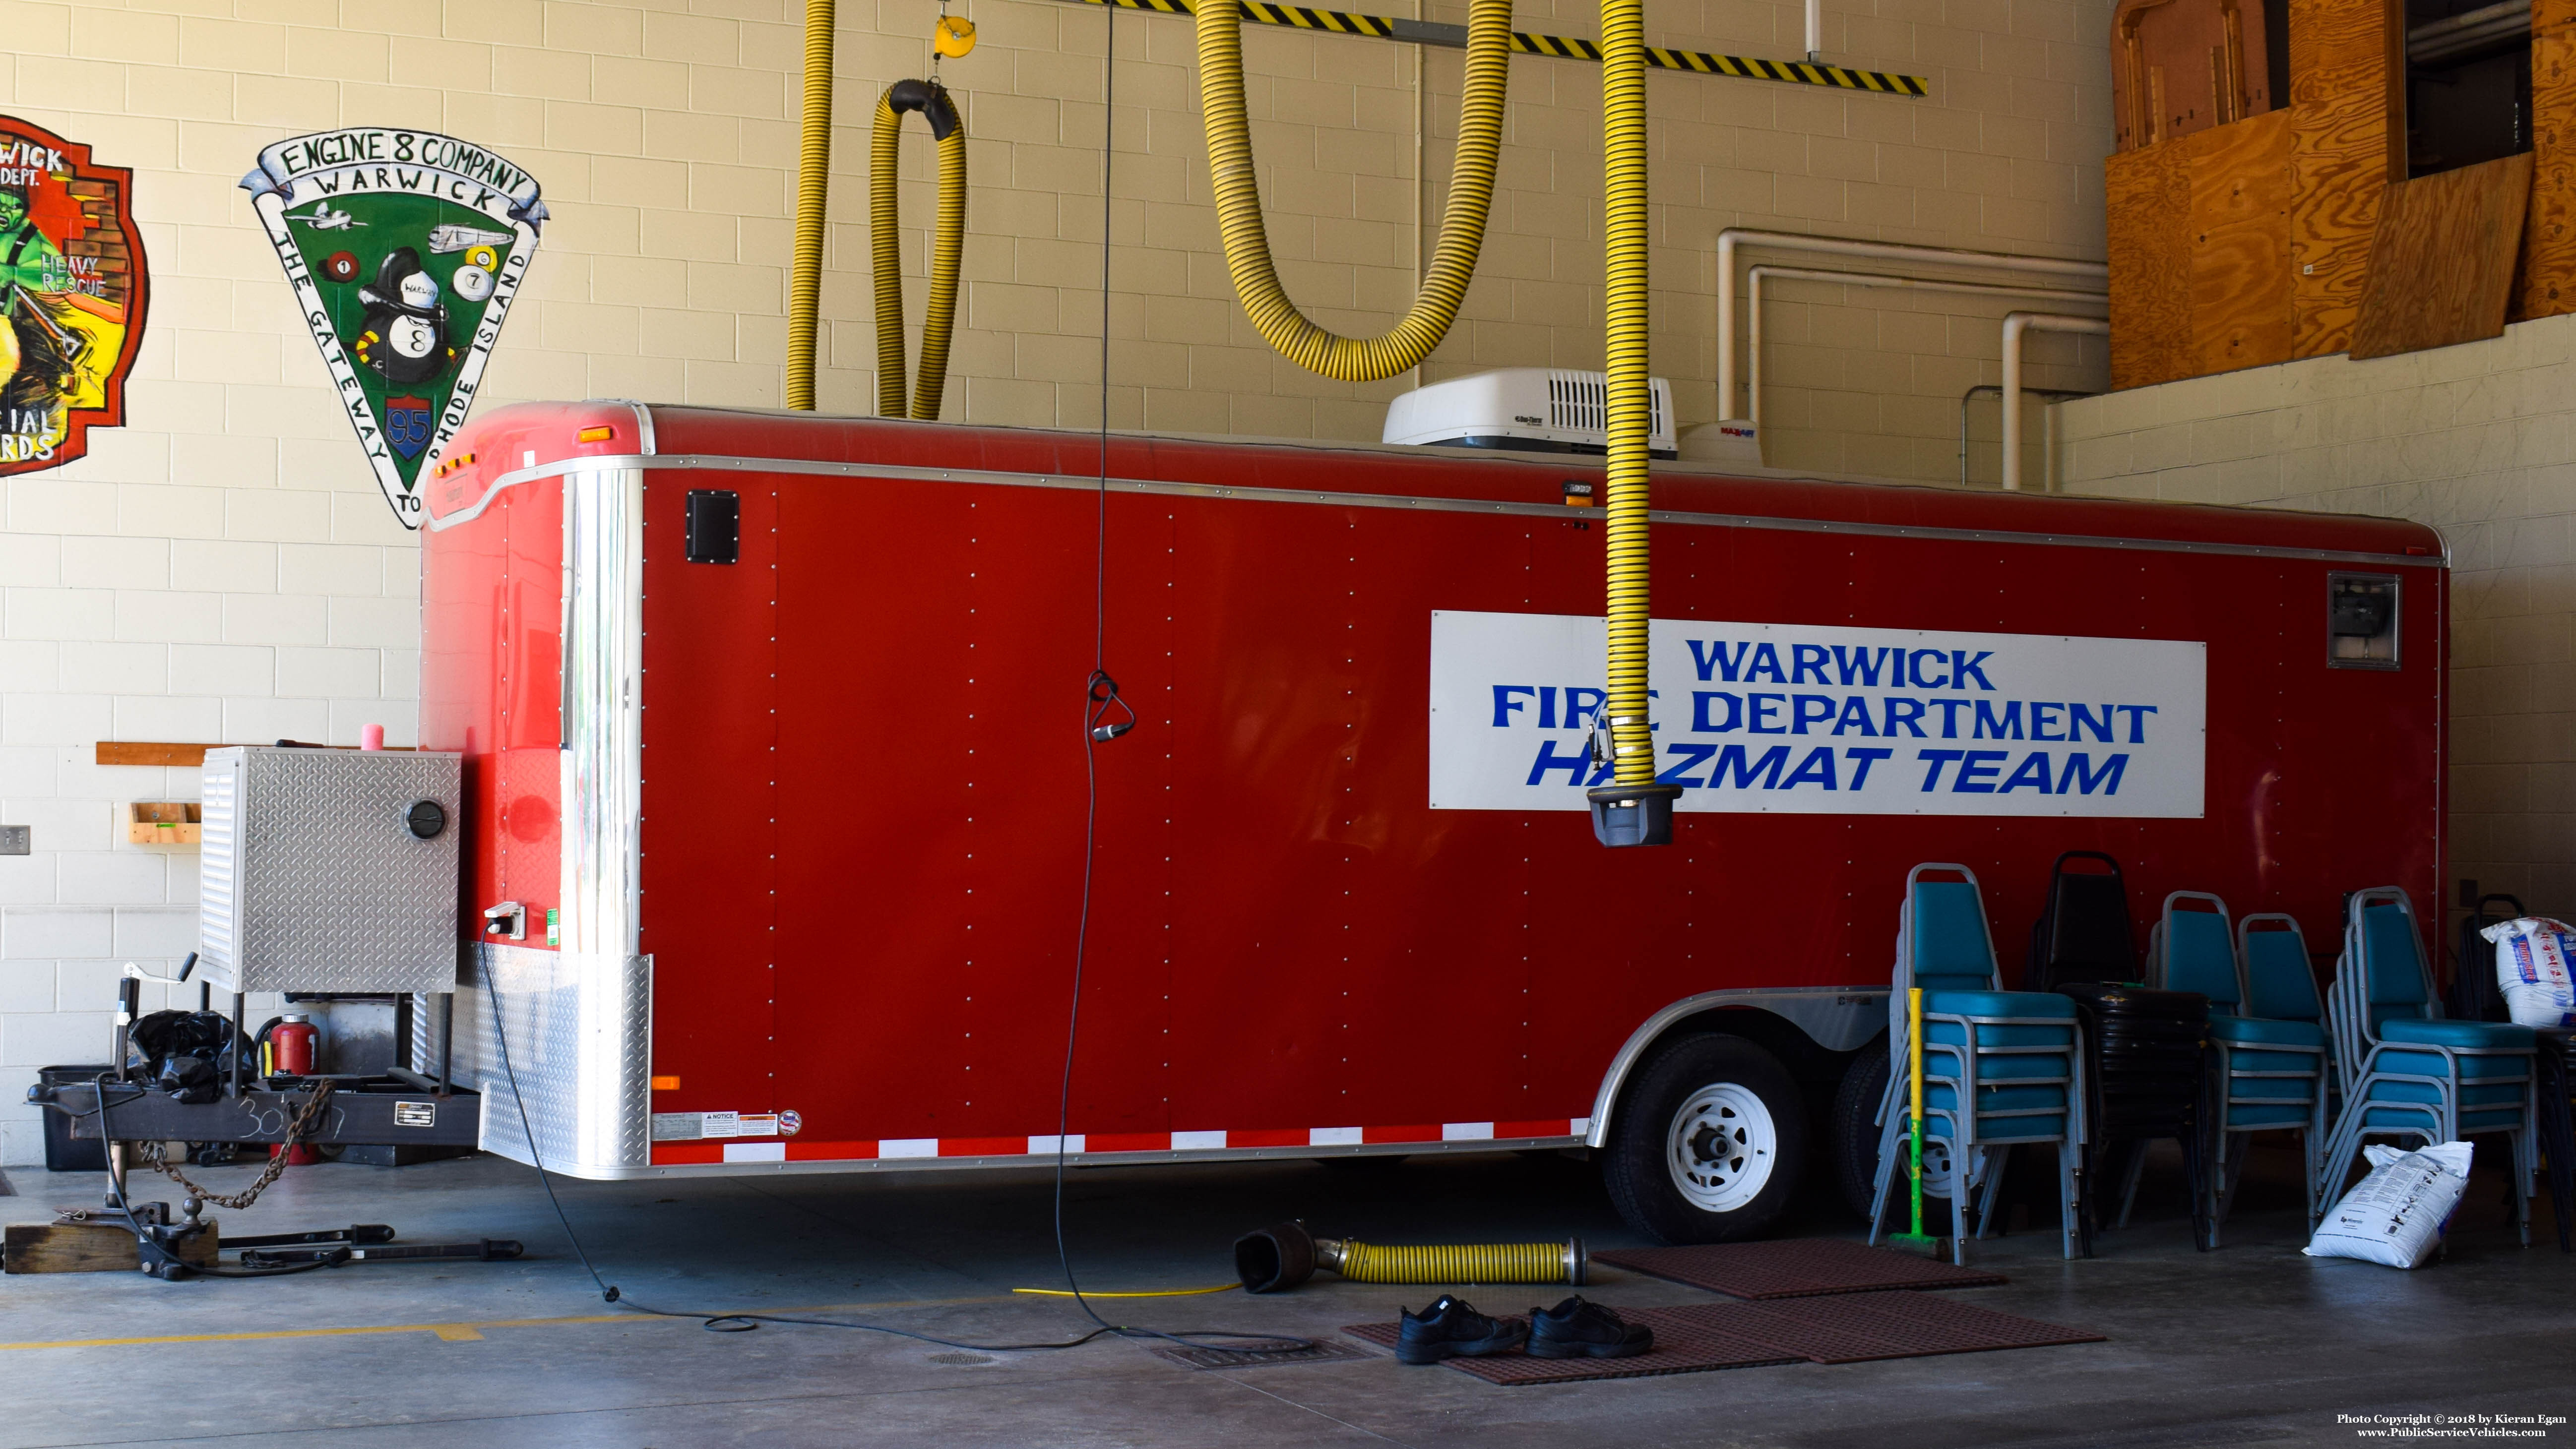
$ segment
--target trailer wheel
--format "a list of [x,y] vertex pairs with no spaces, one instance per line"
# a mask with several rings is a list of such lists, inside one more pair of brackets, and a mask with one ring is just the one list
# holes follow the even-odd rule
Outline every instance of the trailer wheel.
[[[1891,1069],[1883,1039],[1862,1051],[1847,1068],[1833,1107],[1831,1144],[1841,1191],[1854,1217],[1866,1222],[1874,1187],[1881,1130],[1877,1118]],[[1926,1143],[1924,1180],[1927,1224],[1949,1225],[1952,1166],[1945,1144],[1936,1141]],[[1888,1222],[1902,1227],[1911,1219],[1905,1182],[1901,1174],[1890,1190]]]
[[1631,1227],[1667,1243],[1722,1242],[1757,1236],[1777,1219],[1796,1189],[1804,1164],[1808,1124],[1802,1095],[1773,1055],[1751,1041],[1729,1036],[1697,1033],[1668,1043],[1633,1076],[1621,1094],[1602,1168],[1614,1205]]

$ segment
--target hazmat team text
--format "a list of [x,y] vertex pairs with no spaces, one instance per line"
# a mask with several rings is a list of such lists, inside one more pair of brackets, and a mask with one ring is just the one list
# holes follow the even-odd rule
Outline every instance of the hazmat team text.
[[[2203,813],[2206,648],[2201,642],[1654,620],[1650,635],[1653,725],[1661,780],[1684,787],[1683,811],[2198,818]],[[1584,810],[1583,786],[1609,782],[1609,769],[1590,762],[1586,742],[1605,702],[1603,621],[1579,616],[1434,611],[1431,621],[1429,798],[1433,809]]]

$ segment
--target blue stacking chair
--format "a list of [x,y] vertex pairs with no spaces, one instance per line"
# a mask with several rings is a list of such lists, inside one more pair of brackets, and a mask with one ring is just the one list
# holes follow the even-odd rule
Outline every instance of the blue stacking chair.
[[[2324,1210],[2314,1197],[2328,1140],[2332,1050],[2325,1014],[2302,930],[2292,915],[2260,912],[2242,919],[2236,930],[2236,951],[2244,989],[2243,1024],[2221,1046],[2230,1134],[2275,1127],[2300,1131],[2312,1223]],[[2223,1137],[2218,1220],[2222,1225],[2242,1166],[2242,1143]]]
[[2476,1133],[2506,1133],[2511,1153],[2516,1212],[2524,1244],[2530,1239],[2530,1199],[2536,1174],[2533,1032],[2516,1024],[2442,1020],[2409,897],[2401,887],[2378,887],[2357,892],[2348,900],[2343,949],[2327,1002],[2343,1100],[2312,1200],[2312,1213],[2321,1213],[2340,1193],[2366,1136],[2392,1136],[2436,1144]]
[[1979,1235],[1991,1228],[2007,1147],[2057,1143],[2065,1257],[2077,1256],[2077,1165],[2085,1133],[2083,1055],[2074,1002],[2054,993],[2002,992],[1993,944],[1975,874],[1959,864],[1926,863],[1908,871],[1892,978],[1889,1089],[1881,1106],[1881,1136],[1869,1242],[1877,1242],[1894,1183],[1902,1178],[1910,1067],[1906,998],[1909,988],[1922,987],[1926,1090],[1924,1110],[1927,1162],[1937,1141],[1950,1162],[1954,1262],[1965,1262],[1967,1196],[1983,1184]]
[[[2196,992],[2210,999],[2209,1031],[2219,1100],[2209,1125],[2212,1145],[2210,1246],[2215,1247],[2243,1168],[2246,1135],[2259,1130],[2288,1129],[2302,1133],[2304,1183],[2311,1195],[2326,1134],[2326,1037],[2314,983],[2295,920],[2275,913],[2252,916],[2232,933],[2224,900],[2200,891],[2169,894],[2151,942],[2151,969],[2164,989]],[[2260,965],[2247,956],[2248,933],[2256,921],[2286,925],[2288,930],[2266,929],[2251,935]]]

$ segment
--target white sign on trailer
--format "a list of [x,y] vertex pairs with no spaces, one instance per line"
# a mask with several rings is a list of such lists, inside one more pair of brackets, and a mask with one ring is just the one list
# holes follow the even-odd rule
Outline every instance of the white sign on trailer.
[[[1651,704],[1661,779],[1684,787],[1680,811],[2195,818],[2204,814],[2206,647],[2203,642],[1656,619],[1650,629]],[[1429,801],[1433,809],[1585,810],[1584,786],[1609,783],[1609,771],[1588,761],[1585,741],[1603,703],[1604,622],[1596,617],[1434,610],[1431,619]]]

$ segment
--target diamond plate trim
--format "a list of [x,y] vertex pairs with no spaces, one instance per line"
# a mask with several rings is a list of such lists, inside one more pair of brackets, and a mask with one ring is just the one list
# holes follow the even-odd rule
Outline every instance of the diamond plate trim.
[[[486,1096],[481,1147],[514,1160],[576,1177],[614,1177],[649,1164],[649,1061],[652,963],[650,956],[563,952],[485,943],[476,947],[473,990],[457,995],[458,1043],[473,1042],[470,1067],[459,1052],[458,1076],[471,1076]],[[486,1001],[497,996],[509,1047],[507,1072]],[[523,1129],[513,1075],[537,1139],[533,1152]]]
[[[206,833],[201,854],[200,933],[220,944],[200,962],[213,984],[230,991],[397,992],[444,990],[452,982],[462,813],[459,757],[453,753],[231,747],[208,752],[204,781],[217,802],[218,828]],[[424,798],[441,804],[451,825],[426,841],[405,826],[405,811]]]
[[232,981],[239,950],[239,874],[234,866],[238,848],[236,818],[241,757],[234,751],[214,751],[204,762],[201,779],[200,930],[200,966],[209,982]]

